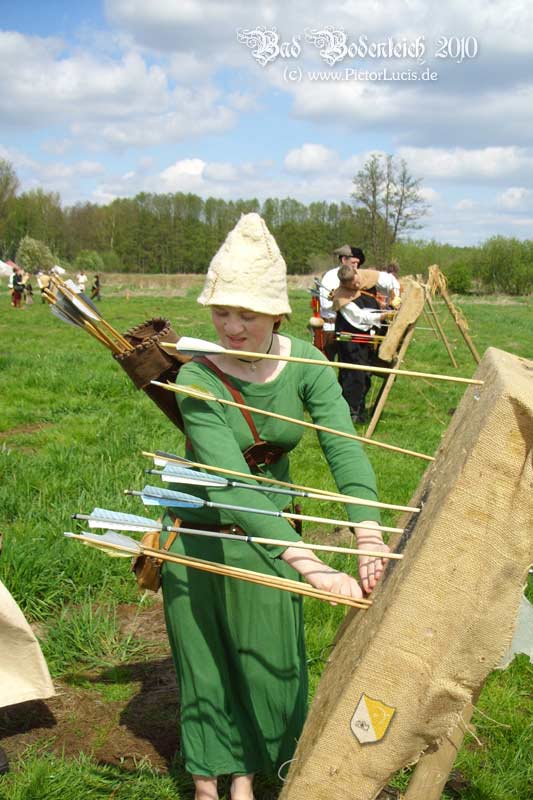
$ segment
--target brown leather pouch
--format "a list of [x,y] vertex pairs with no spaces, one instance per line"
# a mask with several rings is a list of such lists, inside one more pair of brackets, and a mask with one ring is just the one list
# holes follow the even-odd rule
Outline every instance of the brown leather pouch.
[[[155,592],[159,590],[161,583],[161,575],[162,559],[142,554],[133,559],[132,564],[132,570],[135,574],[139,588],[146,589]],[[170,532],[164,545],[161,548],[160,541],[160,531],[151,531],[144,534],[141,540],[141,545],[154,549],[168,551],[175,540],[177,536],[177,532]],[[175,519],[174,526],[179,527],[181,520]]]

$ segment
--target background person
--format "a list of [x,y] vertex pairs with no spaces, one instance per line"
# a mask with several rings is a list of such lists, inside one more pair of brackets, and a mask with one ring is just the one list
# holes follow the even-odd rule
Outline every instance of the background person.
[[335,360],[337,353],[337,343],[335,329],[336,312],[333,308],[332,294],[339,286],[338,271],[341,266],[350,265],[357,268],[365,262],[365,256],[362,250],[346,244],[333,251],[338,259],[338,265],[327,271],[321,278],[320,297],[320,313],[324,323],[323,327],[324,337],[324,350],[328,360]]
[[12,293],[12,305],[16,308],[22,308],[22,300],[24,292],[24,288],[22,270],[18,267],[14,267],[13,270]]
[[95,274],[92,285],[91,290],[91,294],[90,299],[101,300],[101,293],[100,295],[101,288],[100,279],[98,274]]
[[[180,688],[182,750],[186,767],[194,777],[197,800],[217,799],[217,776],[232,774],[231,800],[253,800],[252,778],[257,771],[273,773],[292,756],[306,715],[308,689],[301,596],[165,563],[161,574],[167,627]],[[317,356],[311,345],[277,331],[283,315],[290,313],[286,284],[286,267],[273,237],[258,214],[244,215],[211,262],[199,303],[209,306],[220,343],[230,349],[282,355]],[[306,408],[314,421],[348,432],[354,430],[333,369],[224,354],[190,362],[179,371],[178,384],[202,387],[218,395],[230,396],[226,383],[229,379],[246,403],[301,419]],[[312,551],[276,545],[264,546],[180,534],[170,550],[282,577],[302,578],[318,588],[360,598],[362,593],[355,579],[324,564]],[[197,461],[253,473],[254,436],[241,410],[178,395],[188,443],[187,454]],[[376,499],[375,478],[360,443],[320,432],[319,441],[340,491],[368,499]],[[247,511],[184,510],[184,526],[235,526],[249,534],[298,542],[300,537],[285,519],[264,517]],[[302,427],[257,415],[254,421],[260,438],[268,443],[269,457],[260,472],[289,481],[289,453],[302,438]],[[204,490],[211,500],[278,511],[285,505],[282,495],[257,493],[235,488]],[[348,517],[361,525],[356,528],[357,542],[388,550],[375,526],[379,519],[376,509],[349,505]],[[383,559],[361,558],[359,568],[364,591],[371,591],[383,570]]]
[[[358,270],[350,265],[345,265],[339,269],[340,284],[333,297],[333,308],[337,311],[336,324],[336,331],[338,335],[346,333],[362,337],[359,341],[338,341],[339,361],[368,366],[372,364],[374,356],[373,339],[363,340],[379,333],[381,324],[387,315],[383,310],[376,296],[376,289],[388,291],[392,286],[392,277],[385,272],[374,270]],[[371,384],[371,373],[358,370],[341,369],[338,373],[343,395],[350,408],[352,421],[363,424],[367,422],[366,398]]]
[[85,294],[88,278],[84,270],[82,268],[76,276],[76,281],[81,292]]

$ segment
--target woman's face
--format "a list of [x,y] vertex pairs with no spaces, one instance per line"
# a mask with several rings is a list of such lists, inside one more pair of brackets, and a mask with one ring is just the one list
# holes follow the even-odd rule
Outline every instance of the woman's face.
[[235,308],[227,306],[212,306],[212,319],[222,345],[228,349],[258,352],[266,352],[270,346],[274,325],[279,317],[259,313],[242,308]]

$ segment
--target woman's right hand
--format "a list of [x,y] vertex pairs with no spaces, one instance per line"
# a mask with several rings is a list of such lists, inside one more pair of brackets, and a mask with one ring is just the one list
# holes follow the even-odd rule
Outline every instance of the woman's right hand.
[[[323,562],[310,550],[292,547],[288,547],[281,556],[289,564],[316,589],[359,599],[363,597],[362,591],[357,581],[348,574],[334,569]],[[335,601],[330,601],[332,605],[336,605]]]

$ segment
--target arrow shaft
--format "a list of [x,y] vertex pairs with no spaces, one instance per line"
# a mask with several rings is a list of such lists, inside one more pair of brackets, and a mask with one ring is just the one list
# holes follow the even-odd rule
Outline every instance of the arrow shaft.
[[[225,468],[192,461],[183,457],[161,451],[154,453],[142,451],[142,455],[151,459],[162,458],[171,463],[184,464],[191,467],[197,467],[206,471],[250,479],[258,482],[290,489],[290,494],[297,497],[307,497],[311,499],[338,501],[347,504],[362,505],[398,511],[402,511],[414,513],[419,513],[419,508],[393,504],[389,504],[378,501],[367,500],[325,490],[316,489],[279,480],[271,477],[237,471]],[[246,488],[261,490],[260,487],[246,483]],[[266,490],[271,491],[271,485]]]
[[[221,347],[211,351],[213,355],[221,354],[235,356],[239,358],[245,357],[254,358],[260,358],[264,360],[278,360],[327,367],[368,372],[374,372],[378,374],[391,374],[399,376],[424,378],[479,385],[483,385],[483,381],[475,379],[414,371],[355,364],[348,362],[329,362],[311,358],[255,352],[242,350],[234,350]],[[179,343],[165,343],[161,345],[179,350]],[[203,351],[207,355],[210,351]]]
[[[223,565],[189,556],[183,556],[156,549],[139,546],[135,548],[102,541],[98,546],[125,552],[135,555],[143,554],[161,560],[212,573],[240,579],[249,582],[320,599],[353,607],[366,609],[372,604],[370,600],[352,598],[342,595],[316,589],[311,586],[292,580],[234,567]],[[71,537],[95,545],[94,540],[82,535]]]
[[155,381],[151,381],[151,383],[178,394],[182,394],[200,399],[234,407],[294,424],[311,429],[339,436],[392,451],[408,455],[429,461],[435,461],[434,457],[392,445],[334,429],[329,427],[319,425],[261,409],[200,392],[196,392],[185,387]]
[[[162,525],[154,521],[153,527],[139,525],[137,532],[145,532],[155,530],[160,530],[166,532],[173,532],[212,538],[233,540],[245,543],[272,545],[290,547],[351,555],[364,555],[372,557],[396,560],[403,560],[403,554],[397,553],[384,553],[378,550],[369,550],[365,548],[352,548],[323,544],[308,543],[303,541],[297,541],[274,539],[263,537],[250,536],[244,533],[239,534],[220,531],[209,531],[181,526],[177,527]],[[91,521],[91,515],[81,514],[73,514],[73,518],[78,520]],[[102,528],[109,528],[108,521],[104,519],[98,521]],[[115,527],[119,524],[115,522]],[[125,527],[124,529],[131,530]]]
[[[252,513],[280,518],[320,523],[338,526],[355,528],[362,527],[360,523],[347,520],[342,520],[326,518],[268,509],[260,509],[249,507],[244,507],[195,498],[189,502],[185,499],[160,497],[156,495],[152,495],[148,492],[141,492],[130,490],[125,490],[128,495],[152,498],[164,505],[167,500],[170,507],[180,507],[180,503],[184,507],[201,507],[239,512]],[[373,526],[373,530],[396,533],[403,533],[403,529],[394,527],[380,526]]]

